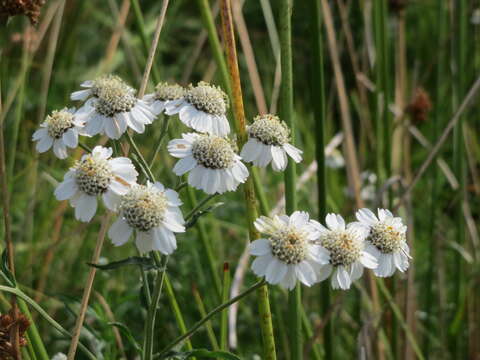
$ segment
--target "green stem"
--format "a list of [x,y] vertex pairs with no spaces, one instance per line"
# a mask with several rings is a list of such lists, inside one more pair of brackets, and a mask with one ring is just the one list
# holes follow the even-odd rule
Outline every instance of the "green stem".
[[[211,321],[207,321],[205,324],[206,330],[207,330],[207,334],[213,350],[216,351],[220,349],[218,342],[216,338],[215,333],[212,326]],[[207,315],[206,309],[201,297],[196,288],[192,290],[194,298],[201,316],[202,316],[202,318],[206,317]]]
[[[293,83],[292,60],[291,18],[293,9],[293,0],[282,0],[281,3],[279,24],[280,28],[281,62],[282,77],[281,98],[281,107],[280,118],[284,120],[290,128],[292,136],[291,143],[295,145],[295,131],[296,129],[293,108]],[[290,318],[290,326],[291,330],[290,339],[292,343],[291,350],[291,356],[292,360],[299,360],[303,358],[302,339],[301,310],[302,305],[301,296],[301,286],[298,281],[294,291],[290,294],[288,302]],[[286,212],[291,215],[296,209],[297,204],[296,191],[296,165],[294,161],[289,161],[285,174],[285,184]]]
[[214,316],[222,311],[251,293],[252,292],[259,288],[262,288],[266,281],[261,280],[246,290],[235,297],[224,303],[218,306],[208,313],[204,318],[199,321],[191,328],[182,335],[173,341],[162,350],[159,355],[160,358],[173,348],[178,344],[185,340],[189,338]]
[[125,133],[129,143],[131,147],[132,147],[134,152],[138,158],[144,170],[146,171],[150,181],[155,182],[155,178],[151,170],[142,154],[138,148],[131,135],[127,130]]
[[159,153],[163,143],[163,141],[168,132],[169,117],[164,116],[161,131],[159,137],[157,141],[157,146],[151,158],[150,163],[150,168],[153,168],[154,163]]
[[[152,360],[153,354],[153,342],[155,322],[156,314],[163,287],[166,272],[165,270],[158,274],[157,273],[157,277],[151,300],[150,305],[148,309],[145,333],[145,337],[144,360]],[[161,262],[159,258],[157,265],[161,267]],[[166,257],[165,264],[165,269],[168,261],[168,257]]]
[[[311,27],[312,38],[313,42],[312,46],[314,50],[313,57],[313,68],[312,91],[313,106],[315,121],[315,129],[317,173],[318,213],[318,221],[324,222],[327,212],[326,190],[325,143],[326,108],[325,91],[324,66],[323,43],[321,17],[321,5],[320,0],[310,0],[312,18]],[[331,360],[333,356],[332,351],[334,347],[333,342],[333,330],[332,321],[328,320],[324,327],[323,332],[324,355],[326,360]],[[330,284],[326,281],[320,284],[321,310],[323,317],[327,316],[331,306],[330,293]]]
[[38,329],[33,320],[30,312],[27,306],[23,300],[19,300],[18,303],[21,312],[29,319],[31,324],[27,330],[28,336],[35,350],[35,354],[38,355],[38,359],[46,360],[50,359],[42,340],[40,335]]
[[213,194],[208,196],[203,199],[198,203],[196,205],[185,217],[186,222],[187,221],[197,212],[212,199],[219,195],[220,194]]
[[[221,350],[228,351],[228,313],[225,309],[221,314],[220,329],[220,346]],[[231,280],[230,277],[229,264],[224,262],[224,270],[222,296],[222,302],[227,302],[229,297],[230,285]]]
[[[236,128],[238,132],[238,144],[240,149],[244,145],[248,137],[247,133],[241,85],[235,41],[231,4],[230,0],[221,0],[220,4],[222,23],[222,31],[225,44],[230,81],[232,88],[232,99]],[[266,285],[259,288],[258,293],[259,300],[258,304],[260,320],[264,349],[264,360],[276,360],[275,344],[270,306],[268,296],[268,289]],[[244,187],[245,201],[250,241],[258,239],[260,235],[254,225],[257,215],[255,190],[251,175],[245,182]]]

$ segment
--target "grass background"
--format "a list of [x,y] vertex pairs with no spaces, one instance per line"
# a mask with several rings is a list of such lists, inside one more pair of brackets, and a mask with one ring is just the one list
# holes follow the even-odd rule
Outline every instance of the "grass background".
[[[63,15],[60,10],[62,1],[46,1],[38,27],[32,28],[25,17],[14,17],[0,32],[0,86],[8,188],[18,283],[67,329],[72,330],[100,222],[100,215],[87,225],[74,220],[71,208],[55,200],[52,191],[81,149],[62,162],[50,153],[37,155],[30,137],[48,111],[74,105],[68,98],[81,82],[106,72],[118,74],[133,86],[139,87],[149,45],[161,4],[157,1],[139,1],[138,13],[132,1],[123,31],[119,32],[119,11],[130,1],[66,1]],[[430,152],[430,145],[437,141],[479,74],[480,4],[476,1],[411,0],[400,12],[393,6],[403,1],[329,1],[349,108],[360,169],[377,175],[372,196],[364,200],[368,207],[394,206]],[[415,186],[398,211],[409,225],[409,237],[414,259],[409,272],[385,281],[403,317],[397,320],[384,296],[380,296],[380,319],[369,314],[370,298],[362,280],[348,292],[332,291],[333,358],[354,358],[371,339],[379,337],[386,359],[415,358],[402,326],[406,326],[427,359],[479,359],[479,246],[478,229],[480,183],[479,179],[478,100],[473,100],[431,166]],[[175,0],[169,6],[148,90],[153,90],[154,79],[179,82],[184,85],[202,80],[223,83],[200,13],[200,1]],[[296,167],[299,176],[311,174],[298,191],[298,208],[316,216],[318,211],[316,177],[308,168],[315,159],[315,105],[319,100],[313,76],[319,64],[315,61],[313,43],[326,36],[311,30],[313,1],[295,1],[292,21],[294,97],[297,146],[304,150],[304,161]],[[140,342],[145,319],[138,269],[133,267],[98,272],[82,340],[106,359],[122,358],[110,321],[122,322]],[[277,111],[282,105],[274,95],[279,88],[275,80],[279,7],[276,1],[244,1],[242,12],[253,56],[237,40],[246,114],[249,121],[262,110],[263,103]],[[220,303],[209,272],[205,251],[195,228],[178,237],[179,247],[170,260],[168,272],[188,328],[202,317],[192,297],[192,287],[198,290],[208,310]],[[234,272],[248,237],[241,191],[215,198],[224,203],[203,219],[220,278],[224,261]],[[231,350],[247,360],[262,352],[254,295],[240,302],[238,318],[238,347]],[[346,166],[326,169],[327,210],[342,213],[351,221],[357,207],[347,182]],[[326,105],[326,142],[344,130],[329,46],[323,39]],[[289,359],[285,293],[276,288],[270,290],[279,359]],[[162,297],[157,325],[156,347],[157,351],[180,334],[166,297]],[[322,330],[321,303],[323,287],[314,286],[303,293],[308,324],[315,331]],[[283,197],[283,175],[262,170],[260,180],[272,207]],[[171,171],[175,160],[163,149],[154,166],[155,176],[170,188],[180,181]],[[49,352],[65,351],[69,343],[38,316],[36,322]],[[154,151],[161,127],[161,117],[142,135],[134,136],[146,158]],[[102,262],[116,261],[136,254],[132,243],[116,249],[107,241],[102,252]],[[211,347],[204,329],[191,339],[195,348]],[[171,119],[169,138],[176,138],[186,129],[177,119]],[[129,360],[135,356],[132,344],[123,336],[124,353]],[[430,96],[431,109],[415,95],[420,87]],[[253,59],[258,70],[260,87],[251,81]],[[248,271],[243,284],[254,283],[254,275]],[[8,309],[7,296],[3,294],[3,312]],[[211,323],[218,334],[219,316]],[[321,355],[322,336],[315,340]],[[306,340],[306,358],[313,357]],[[386,98],[389,112],[382,111]],[[97,138],[85,142],[95,145]]]

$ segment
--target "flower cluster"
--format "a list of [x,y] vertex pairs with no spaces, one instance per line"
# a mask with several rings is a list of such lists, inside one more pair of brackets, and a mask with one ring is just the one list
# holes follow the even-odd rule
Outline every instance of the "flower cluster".
[[[75,149],[79,144],[79,136],[105,135],[112,140],[118,139],[129,129],[140,134],[162,113],[168,116],[177,115],[182,123],[193,130],[168,143],[167,148],[171,156],[179,159],[172,170],[178,177],[187,174],[188,184],[211,195],[234,191],[248,179],[249,172],[242,160],[264,168],[271,163],[273,171],[282,171],[287,167],[288,157],[297,162],[302,161],[302,152],[291,144],[291,132],[287,125],[274,114],[258,115],[247,129],[248,139],[238,155],[236,143],[229,138],[230,126],[227,118],[228,97],[219,87],[203,82],[184,88],[177,84],[159,83],[154,92],[138,99],[134,89],[116,75],[106,75],[80,84],[82,89],[71,94],[71,100],[83,102],[79,109],[72,108],[53,111],[32,136],[38,152],[45,152],[53,147],[54,154],[61,159],[68,158],[67,148]],[[397,269],[402,272],[408,268],[410,255],[406,239],[406,226],[386,209],[379,209],[377,215],[367,209],[360,209],[356,215],[358,221],[347,224],[340,215],[328,214],[325,220],[326,226],[310,219],[308,213],[296,211],[290,216],[259,217],[253,225],[265,236],[250,243],[250,253],[258,257],[252,263],[252,271],[272,284],[279,284],[288,289],[295,287],[297,280],[308,286],[331,277],[332,288],[349,289],[353,281],[361,277],[364,268],[372,269],[378,277],[391,276]],[[119,215],[107,233],[115,246],[121,246],[133,237],[139,252],[159,251],[164,254],[172,254],[177,247],[175,234],[185,232],[185,223],[180,207],[182,203],[178,193],[153,180],[138,184],[139,175],[132,161],[126,156],[114,156],[112,148],[98,145],[75,162],[55,191],[57,200],[69,200],[78,220],[86,222],[91,221],[97,211],[99,198],[103,200],[105,207]],[[143,173],[148,165],[141,163]]]
[[356,215],[358,221],[347,224],[340,215],[328,214],[325,220],[326,226],[310,219],[308,213],[296,211],[290,216],[261,217],[254,222],[257,230],[267,236],[250,243],[250,254],[258,257],[252,262],[252,269],[255,274],[264,277],[270,284],[279,284],[288,289],[294,289],[297,280],[308,286],[329,278],[334,289],[349,289],[352,283],[362,276],[364,268],[373,269],[376,276],[383,277],[392,276],[397,268],[402,273],[408,268],[409,250],[406,240],[406,226],[402,224],[401,218],[395,217],[386,209],[378,209],[378,217],[368,209],[360,209]]

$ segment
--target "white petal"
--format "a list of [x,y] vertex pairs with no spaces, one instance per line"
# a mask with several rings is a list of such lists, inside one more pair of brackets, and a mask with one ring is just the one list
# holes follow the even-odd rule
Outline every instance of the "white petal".
[[342,217],[340,216],[332,213],[328,213],[326,217],[326,223],[329,229],[332,230],[344,230],[345,228],[345,223]]
[[104,123],[105,127],[104,129],[107,136],[112,139],[119,139],[120,137],[123,133],[121,129],[120,125],[123,124],[123,120],[122,122],[117,121],[115,117],[111,118],[106,118],[105,122]]
[[268,267],[271,261],[273,261],[273,257],[270,253],[266,255],[257,257],[252,263],[251,268],[254,273],[258,276],[265,276]]
[[40,153],[46,152],[46,151],[50,149],[53,144],[54,140],[53,138],[48,135],[46,136],[44,136],[41,140],[40,139],[36,145],[36,150]]
[[266,239],[259,239],[250,243],[249,246],[250,254],[256,256],[262,256],[271,253],[271,248],[270,241]]
[[259,155],[262,149],[261,150],[261,146],[259,143],[256,139],[250,138],[244,145],[240,154],[241,158],[246,162],[250,162],[256,159]]
[[325,265],[323,264],[328,264],[330,259],[330,252],[326,249],[323,247],[319,245],[309,245],[309,255],[311,259],[320,264]]
[[184,139],[174,139],[169,142],[167,148],[169,153],[173,156],[179,158],[183,158],[192,154],[191,150],[192,144],[188,141]]
[[287,159],[285,151],[281,147],[277,146],[271,146],[270,148],[272,155],[272,167],[274,171],[284,171],[287,165]]
[[76,91],[71,94],[70,99],[74,101],[83,101],[87,99],[91,94],[91,90],[89,89],[85,89],[87,90],[82,90]]
[[55,197],[59,200],[65,200],[70,198],[74,196],[78,188],[76,182],[77,181],[73,178],[70,178],[66,179],[61,183],[59,185],[56,189],[54,193]]
[[302,228],[303,227],[308,223],[309,219],[309,215],[307,212],[299,211],[295,211],[289,218],[289,223],[290,225],[298,228]]
[[53,149],[56,156],[60,159],[65,159],[68,155],[66,147],[62,140],[55,140]]
[[127,185],[122,182],[112,179],[108,187],[108,189],[118,195],[126,195],[129,190],[130,189],[128,185]]
[[82,194],[76,202],[75,207],[75,217],[79,220],[84,222],[88,222],[92,219],[96,212],[97,208],[97,200],[95,196],[85,195],[87,194]]
[[362,276],[364,267],[361,262],[357,261],[351,265],[350,273],[350,277],[352,282],[357,280]]
[[360,259],[360,262],[366,267],[370,269],[375,269],[378,265],[378,263],[377,259],[368,252],[364,251],[362,251]]
[[48,130],[45,128],[41,128],[37,130],[36,130],[32,136],[32,139],[33,141],[37,141],[41,139],[46,136],[48,136]]
[[162,222],[163,224],[169,231],[174,232],[185,232],[183,217],[180,220],[177,215],[179,213],[167,212],[164,217],[163,221]]
[[71,128],[64,133],[62,137],[64,144],[71,148],[76,148],[78,145],[78,135],[77,131],[73,128]]
[[169,230],[162,227],[157,227],[152,229],[153,237],[153,250],[157,250],[161,252],[166,255],[173,253],[177,246],[175,237],[173,233]]
[[116,246],[120,246],[126,243],[129,239],[132,234],[133,230],[128,224],[122,217],[118,217],[116,221],[113,223],[108,232],[108,235],[112,242]]
[[288,269],[286,274],[280,284],[283,287],[289,290],[291,290],[295,288],[297,282],[297,278],[296,274],[295,267],[294,265],[287,265]]
[[165,194],[170,204],[171,205],[175,206],[179,206],[183,204],[183,202],[181,201],[177,192],[173,190],[169,189],[168,188],[165,192]]
[[191,170],[196,166],[197,166],[197,161],[192,157],[194,156],[186,156],[188,157],[181,158],[175,165],[172,171],[178,176],[181,176]]
[[271,284],[278,284],[284,277],[287,271],[287,266],[285,263],[274,257],[273,259],[268,266],[265,279]]
[[333,275],[332,280],[332,287],[335,289],[339,288],[345,290],[349,289],[351,284],[351,281],[350,276],[348,272],[345,268],[345,267],[341,265],[336,268],[336,269]]
[[287,143],[283,145],[283,148],[292,159],[297,163],[299,163],[301,160],[302,162],[302,155],[301,155],[303,152],[297,148],[292,145]]
[[317,281],[319,282],[323,281],[328,278],[331,274],[333,269],[333,266],[329,264],[325,265],[320,267],[318,272],[317,273]]
[[395,270],[395,267],[393,263],[393,258],[392,254],[386,254],[382,253],[379,258],[378,261],[378,267],[374,269],[374,272],[376,276],[381,277],[387,277],[392,276]]
[[315,283],[316,279],[316,275],[313,268],[311,266],[308,262],[304,261],[296,265],[295,268],[296,273],[297,277],[301,282],[307,286],[310,286]]
[[149,231],[143,232],[145,231],[138,231],[137,229],[135,243],[140,253],[143,254],[153,250],[153,234]]
[[109,189],[102,196],[105,206],[109,209],[113,211],[116,211],[121,200],[121,197]]

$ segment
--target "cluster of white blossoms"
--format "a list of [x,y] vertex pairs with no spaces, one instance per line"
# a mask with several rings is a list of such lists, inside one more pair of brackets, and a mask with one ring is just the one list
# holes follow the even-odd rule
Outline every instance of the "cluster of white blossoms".
[[351,284],[362,276],[364,268],[373,269],[375,275],[381,277],[392,276],[397,269],[401,272],[406,271],[409,265],[409,250],[406,240],[406,232],[407,228],[399,217],[394,217],[388,210],[378,209],[378,218],[369,209],[360,209],[356,215],[358,221],[347,224],[340,215],[328,214],[325,219],[326,227],[314,220],[310,220],[308,213],[296,211],[290,216],[261,217],[255,221],[256,228],[267,237],[253,241],[250,245],[250,254],[258,257],[252,262],[252,270],[257,275],[263,277],[271,284],[279,284],[287,289],[294,289],[297,280],[308,286],[325,280],[330,277],[332,288],[345,290],[350,288]]
[[[186,88],[176,84],[158,83],[154,93],[145,95],[142,99],[136,98],[136,91],[117,76],[107,75],[81,84],[83,89],[72,93],[71,100],[84,102],[78,110],[71,108],[52,112],[33,135],[37,150],[44,153],[51,148],[57,157],[63,159],[68,156],[67,149],[79,146],[79,136],[105,135],[111,139],[119,139],[129,128],[138,133],[144,133],[146,125],[153,123],[158,114],[178,115],[180,121],[195,132],[183,133],[181,139],[172,139],[166,147],[171,156],[179,159],[172,170],[178,177],[188,173],[188,184],[209,194],[220,194],[235,190],[248,179],[249,172],[242,160],[264,168],[271,163],[274,171],[282,171],[287,167],[288,157],[297,162],[302,161],[302,151],[291,145],[290,128],[276,116],[269,114],[257,116],[248,128],[248,139],[239,155],[235,143],[229,138],[230,128],[227,118],[228,98],[220,88],[205,82]],[[332,288],[349,289],[353,281],[361,277],[364,267],[372,269],[378,277],[392,276],[397,269],[402,272],[408,268],[410,255],[406,239],[407,229],[400,218],[394,216],[387,210],[379,208],[377,216],[367,209],[360,209],[356,215],[358,221],[347,225],[341,215],[329,214],[325,219],[326,227],[309,218],[308,213],[296,211],[290,216],[261,217],[255,221],[255,227],[266,236],[250,243],[250,253],[258,257],[252,262],[252,270],[268,282],[292,289],[298,281],[308,286],[331,277]],[[185,223],[180,207],[182,203],[177,192],[165,188],[160,182],[137,184],[138,174],[132,161],[126,157],[112,157],[113,149],[99,145],[75,162],[55,191],[57,200],[69,200],[79,221],[89,222],[95,215],[100,197],[108,210],[118,213],[117,218],[107,233],[115,246],[122,246],[133,236],[139,252],[159,251],[164,254],[171,254],[177,247],[175,234],[185,232]]]

